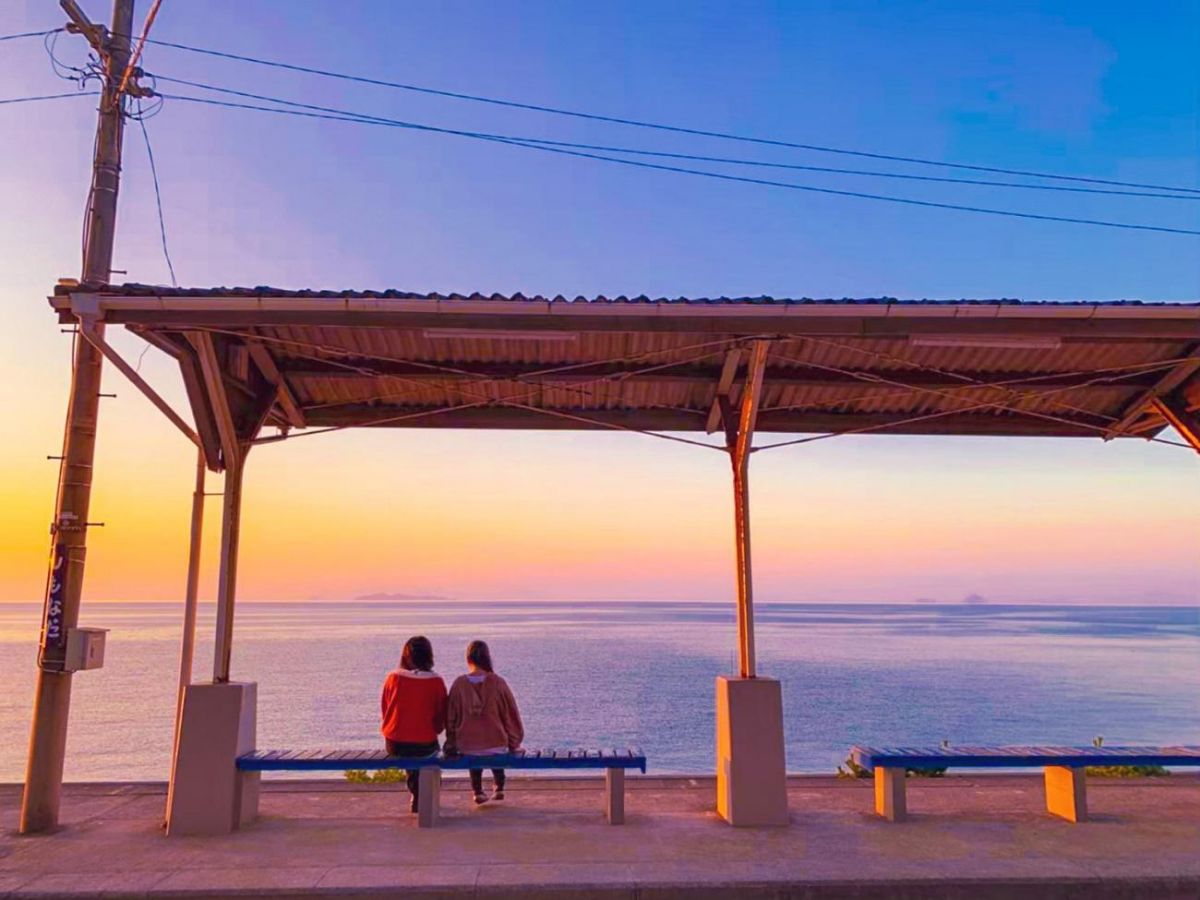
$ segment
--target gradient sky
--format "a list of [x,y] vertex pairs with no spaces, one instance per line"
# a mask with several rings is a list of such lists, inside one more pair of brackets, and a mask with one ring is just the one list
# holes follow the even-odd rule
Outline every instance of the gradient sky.
[[[908,208],[642,171],[443,137],[173,103],[147,125],[156,151],[172,255],[182,284],[590,294],[1198,299],[1200,240]],[[525,3],[259,2],[165,0],[153,36],[446,89],[809,143],[1104,178],[1198,186],[1200,5],[1194,2],[1118,3]],[[729,599],[733,589],[729,465],[722,455],[633,435],[398,431],[321,436],[256,449],[248,461],[241,588],[244,599],[339,599],[379,591],[485,598]],[[1179,448],[1136,442],[871,436],[839,439],[755,456],[752,477],[756,589],[761,600],[956,601],[973,592],[997,601],[1195,602],[1200,584],[1200,460]],[[0,342],[0,399],[6,418],[0,457],[0,602],[41,599],[55,476],[70,350],[44,300],[57,277],[78,275],[81,213],[89,171],[95,104],[75,99],[0,108],[0,300],[8,310]],[[193,455],[184,439],[117,373],[108,371],[94,493],[86,599],[177,600],[183,588]],[[848,158],[684,138],[330,81],[151,47],[143,63],[148,70],[268,94],[453,127],[825,165],[856,165]],[[810,175],[795,182],[1034,211],[1200,227],[1195,204],[943,187]],[[166,282],[145,149],[134,127],[127,135],[115,266],[137,281]],[[35,40],[0,43],[0,97],[65,91]],[[55,26],[62,20],[50,0],[19,0],[0,6],[0,34]],[[177,377],[162,355],[148,352],[142,371],[182,407]],[[83,39],[63,35],[59,56],[79,61]],[[214,562],[219,506],[210,502],[208,562]],[[107,2],[80,3],[96,21],[108,20]],[[112,341],[136,359],[140,345],[122,332]]]

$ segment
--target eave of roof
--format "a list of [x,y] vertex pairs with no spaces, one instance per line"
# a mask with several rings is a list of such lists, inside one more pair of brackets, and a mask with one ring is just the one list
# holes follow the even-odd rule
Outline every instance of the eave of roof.
[[222,299],[408,300],[466,302],[609,305],[758,306],[795,306],[1000,307],[1021,307],[1027,310],[1059,308],[1156,308],[1200,311],[1200,301],[1150,301],[1138,299],[1099,300],[1023,300],[1014,298],[900,299],[892,297],[832,298],[754,296],[726,297],[684,297],[614,296],[575,297],[513,294],[415,292],[395,289],[373,290],[294,290],[267,286],[247,287],[175,287],[130,283],[118,285],[96,285],[64,280],[55,286],[54,297],[89,294],[110,298]]

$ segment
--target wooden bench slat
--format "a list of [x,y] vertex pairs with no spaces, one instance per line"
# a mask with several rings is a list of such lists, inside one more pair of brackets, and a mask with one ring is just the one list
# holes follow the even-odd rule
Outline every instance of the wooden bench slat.
[[1200,747],[1190,746],[1162,747],[1079,747],[1022,745],[925,748],[915,747],[878,747],[855,745],[851,750],[851,757],[866,768],[928,768],[949,767],[1018,768],[1038,766],[1064,766],[1070,768],[1083,768],[1090,765],[1120,764],[1193,766],[1200,764]]

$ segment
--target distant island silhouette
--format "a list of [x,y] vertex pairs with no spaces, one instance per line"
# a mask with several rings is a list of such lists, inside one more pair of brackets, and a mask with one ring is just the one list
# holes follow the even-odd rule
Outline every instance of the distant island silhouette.
[[456,598],[441,595],[421,593],[375,592],[354,597],[351,602],[366,602],[370,603],[391,602],[422,601],[452,601]]

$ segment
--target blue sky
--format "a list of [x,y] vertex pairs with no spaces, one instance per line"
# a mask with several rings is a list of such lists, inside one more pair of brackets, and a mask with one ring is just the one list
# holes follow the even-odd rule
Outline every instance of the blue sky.
[[[184,284],[597,294],[1197,299],[1200,295],[1200,239],[990,217],[709,181],[445,137],[172,103],[147,124],[158,161],[168,233],[177,273]],[[693,127],[870,151],[1079,176],[1199,187],[1200,3],[1052,3],[585,3],[166,2],[153,37],[451,90]],[[5,460],[21,480],[40,486],[27,497],[32,537],[12,564],[33,569],[6,582],[10,600],[38,588],[52,476],[31,461],[59,443],[66,347],[42,300],[56,277],[77,275],[79,226],[95,119],[88,99],[0,108],[1,269],[13,324],[4,337],[4,402],[27,407],[15,444],[37,451]],[[817,458],[846,476],[887,481],[896,466],[909,467],[915,487],[894,502],[917,509],[949,472],[983,464],[1001,486],[1034,477],[1039,496],[1078,513],[1072,547],[1094,519],[1092,489],[1053,476],[1068,466],[1120,482],[1123,497],[1144,493],[1123,546],[1141,566],[1112,596],[1194,594],[1198,564],[1183,542],[1165,562],[1153,542],[1170,523],[1198,524],[1171,504],[1182,493],[1196,499],[1195,460],[1174,449],[1140,444],[1119,448],[1058,442],[864,438]],[[939,174],[937,170],[652,132],[321,79],[150,46],[143,63],[151,71],[260,93],[455,128],[789,162]],[[781,180],[957,203],[1199,228],[1200,203],[912,184],[828,175],[782,173]],[[570,456],[561,477],[580,479],[596,459],[630,464],[671,458],[667,451],[606,437],[430,435],[390,436],[389,452],[452,457],[466,449]],[[165,282],[153,193],[139,131],[129,129],[116,261],[132,281]],[[190,455],[165,437],[154,413],[130,398],[111,414],[116,433],[102,453],[115,484],[162,466],[185,499]],[[0,44],[0,97],[70,89],[51,74],[38,40]],[[0,33],[55,26],[62,20],[54,4],[29,0],[0,8]],[[999,554],[974,578],[940,588],[945,595],[1004,592]],[[771,490],[803,498],[811,468],[776,464]],[[329,444],[344,459],[376,459],[379,436],[351,436]],[[764,528],[786,532],[813,524],[767,508]],[[806,576],[781,558],[773,581],[781,595]],[[660,595],[699,595],[691,581],[663,577]],[[526,582],[487,583],[464,589],[479,593],[528,592]],[[145,369],[172,389],[170,369],[152,353]],[[63,35],[60,56],[81,59],[82,39]],[[329,590],[406,590],[378,580]],[[186,513],[173,506],[157,527],[185,526]],[[927,594],[917,578],[886,600]],[[82,2],[94,20],[108,20],[108,3]],[[886,572],[876,572],[860,591],[885,592]],[[433,487],[452,495],[456,477],[447,469]],[[1016,599],[1039,595],[1032,583]]]

